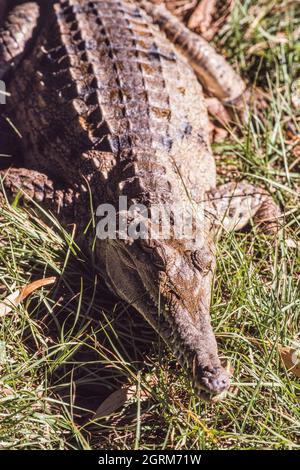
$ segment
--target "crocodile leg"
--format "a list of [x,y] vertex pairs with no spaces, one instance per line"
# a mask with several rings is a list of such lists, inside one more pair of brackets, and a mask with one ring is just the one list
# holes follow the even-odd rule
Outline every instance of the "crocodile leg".
[[0,78],[4,77],[7,72],[18,65],[25,51],[26,47],[32,38],[38,23],[39,15],[39,6],[34,2],[27,2],[20,5],[15,6],[8,14],[6,19],[3,25],[0,29]]
[[139,0],[141,5],[166,34],[169,38],[181,51],[189,60],[205,89],[211,94],[227,105],[238,106],[243,100],[243,95],[246,90],[246,86],[242,79],[234,70],[228,62],[205,40],[200,36],[192,32],[179,20],[170,13],[163,4],[155,5],[151,4],[148,0]]
[[[42,205],[45,209],[49,210],[57,216],[64,224],[72,222],[75,220],[76,203],[79,198],[79,193],[72,189],[66,189],[55,183],[44,174],[36,171],[22,168],[14,168],[7,170],[1,170],[0,175],[5,193],[10,200],[19,195],[26,201],[34,201]],[[0,193],[0,201],[3,196]]]
[[279,222],[280,212],[279,208],[269,194],[262,189],[242,181],[241,183],[230,183],[223,185],[208,193],[208,199],[209,203],[206,213],[212,220],[213,225],[221,227],[228,231],[232,230],[239,231],[251,221],[258,227],[261,232],[269,235],[276,234],[279,230],[280,226]]

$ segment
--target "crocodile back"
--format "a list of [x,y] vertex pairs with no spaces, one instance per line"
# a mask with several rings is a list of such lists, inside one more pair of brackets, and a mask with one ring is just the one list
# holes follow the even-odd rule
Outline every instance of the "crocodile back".
[[99,194],[98,203],[102,198],[116,200],[119,195],[127,195],[130,200],[149,204],[160,202],[182,203],[191,199],[197,203],[201,200],[205,191],[215,186],[215,166],[208,142],[208,120],[201,87],[186,60],[173,46],[153,23],[151,19],[135,2],[127,0],[67,0],[56,2],[43,33],[37,41],[34,52],[24,60],[11,86],[12,97],[11,105],[17,125],[21,129],[27,161],[32,167],[53,172],[72,184],[81,180],[90,182],[93,194]]

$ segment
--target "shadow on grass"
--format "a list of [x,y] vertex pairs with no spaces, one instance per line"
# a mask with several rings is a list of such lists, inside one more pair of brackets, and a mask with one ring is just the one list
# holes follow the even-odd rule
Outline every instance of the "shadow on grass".
[[[49,294],[47,301],[51,300],[51,311],[46,311],[44,302],[33,300],[30,304],[30,315],[37,321],[48,344],[48,354],[53,349],[57,350],[48,363],[49,371],[49,380],[48,387],[54,395],[58,395],[71,412],[76,424],[83,425],[89,420],[102,402],[115,390],[136,381],[139,371],[146,371],[152,365],[153,343],[159,344],[158,335],[134,309],[120,301],[109,291],[101,277],[89,266],[93,264],[71,257],[68,262],[64,271]],[[24,340],[33,355],[36,351],[36,343],[29,328],[24,335]],[[32,280],[45,277],[45,272],[38,269],[32,273]],[[46,277],[54,274],[49,272]]]

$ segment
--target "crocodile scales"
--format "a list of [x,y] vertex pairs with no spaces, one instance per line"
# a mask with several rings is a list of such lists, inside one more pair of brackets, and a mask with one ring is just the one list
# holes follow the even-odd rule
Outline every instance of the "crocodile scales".
[[241,229],[252,218],[268,233],[276,232],[279,212],[271,197],[263,190],[246,183],[229,183],[216,189],[216,171],[208,137],[208,117],[200,80],[207,90],[225,103],[236,103],[244,93],[244,84],[229,65],[202,39],[189,31],[162,6],[153,6],[149,1],[109,0],[62,0],[41,2],[16,2],[6,14],[0,32],[0,77],[6,81],[10,97],[1,118],[9,118],[20,134],[26,168],[12,168],[1,172],[7,192],[13,195],[23,189],[27,197],[35,199],[54,212],[65,222],[87,223],[90,216],[90,194],[94,207],[109,202],[117,208],[119,196],[127,196],[129,203],[141,203],[150,208],[159,203],[180,206],[206,204],[200,239],[194,244],[174,237],[164,240],[117,239],[97,240],[96,252],[101,272],[107,284],[115,294],[135,307],[157,331],[173,351],[178,360],[188,371],[200,396],[210,398],[228,389],[230,381],[228,373],[221,365],[209,313],[212,281],[215,259],[214,243],[220,223],[227,229]]

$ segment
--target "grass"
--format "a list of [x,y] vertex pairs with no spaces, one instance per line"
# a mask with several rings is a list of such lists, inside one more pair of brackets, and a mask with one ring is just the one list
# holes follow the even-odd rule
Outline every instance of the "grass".
[[[192,391],[189,381],[157,336],[139,315],[109,295],[88,254],[80,250],[70,235],[49,215],[5,203],[0,207],[0,298],[35,279],[56,275],[57,282],[32,294],[10,314],[0,319],[0,449],[187,449],[300,449],[300,380],[285,368],[278,352],[278,345],[291,346],[295,340],[299,341],[300,283],[300,251],[288,247],[285,240],[288,236],[299,242],[300,226],[299,197],[300,174],[298,158],[300,154],[299,130],[300,114],[291,104],[291,85],[299,75],[299,50],[300,2],[260,1],[238,1],[228,21],[215,40],[218,46],[247,80],[267,89],[271,98],[263,117],[252,120],[242,136],[233,135],[225,142],[214,146],[220,182],[244,179],[266,186],[285,210],[285,231],[275,245],[258,234],[225,234],[219,244],[212,307],[212,320],[217,337],[221,355],[229,361],[233,370],[233,386],[225,401],[214,404],[200,402]],[[105,416],[94,419],[94,412],[104,400],[117,390],[113,396],[121,406]]]

